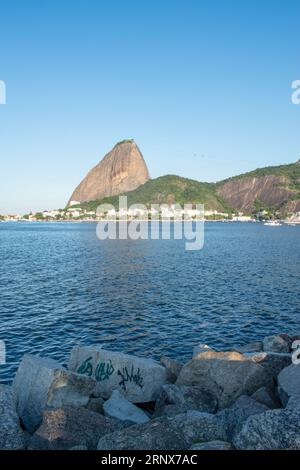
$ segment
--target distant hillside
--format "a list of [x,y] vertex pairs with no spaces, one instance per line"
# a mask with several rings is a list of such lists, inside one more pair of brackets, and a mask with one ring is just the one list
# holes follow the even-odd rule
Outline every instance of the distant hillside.
[[[126,195],[128,199],[128,205],[138,203],[146,205],[168,203],[189,204],[204,204],[206,210],[230,211],[237,210],[247,213],[252,213],[262,209],[284,213],[300,211],[300,161],[292,164],[261,168],[215,183],[205,183],[173,175],[168,175],[149,180],[147,167],[139,150],[133,140],[120,142],[87,177],[75,192],[71,199],[81,201],[80,207],[90,210],[95,210],[100,203],[110,203],[118,208],[118,194]],[[130,165],[130,171],[125,170],[126,165]],[[93,193],[97,197],[90,197]],[[82,195],[85,190],[86,194]]]
[[[188,204],[204,204],[206,208],[214,210],[229,210],[229,208],[224,202],[222,198],[216,192],[215,183],[203,183],[193,180],[173,175],[167,175],[149,181],[135,190],[123,194],[128,197],[128,205],[138,203],[146,205],[168,203],[168,204],[177,203],[181,205]],[[81,203],[80,207],[89,210],[95,210],[99,204],[106,203],[113,204],[116,208],[118,205],[118,196]]]
[[247,212],[251,212],[258,209],[265,209],[278,210],[282,212],[292,211],[293,212],[300,211],[300,161],[293,164],[284,165],[262,168],[237,176],[227,179],[216,184],[216,190],[218,195],[225,200],[230,207]]

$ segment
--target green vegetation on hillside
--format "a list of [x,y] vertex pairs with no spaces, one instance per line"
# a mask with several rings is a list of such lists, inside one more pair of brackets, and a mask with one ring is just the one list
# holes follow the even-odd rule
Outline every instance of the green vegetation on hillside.
[[129,143],[133,143],[134,141],[134,139],[125,139],[123,140],[118,142],[115,147],[122,144]]
[[[128,206],[135,204],[143,204],[149,207],[152,204],[171,204],[176,203],[182,206],[185,204],[204,204],[206,210],[216,210],[230,213],[234,212],[234,208],[230,207],[218,193],[218,191],[225,183],[235,181],[249,177],[255,177],[260,178],[268,175],[279,176],[284,176],[288,180],[279,186],[288,188],[291,192],[290,200],[300,200],[300,161],[296,162],[298,163],[262,168],[246,173],[215,183],[206,183],[173,175],[166,175],[149,181],[135,190],[126,193]],[[95,211],[98,206],[105,203],[111,204],[118,209],[119,196],[115,196],[82,203],[77,206],[88,211]],[[257,200],[254,205],[253,212],[264,210],[275,213],[278,207],[269,207],[262,201]]]
[[[149,206],[152,204],[171,204],[176,203],[181,205],[188,204],[204,204],[206,209],[226,211],[230,211],[221,197],[216,194],[214,183],[203,183],[193,180],[173,175],[167,175],[149,181],[135,190],[125,193],[128,199],[128,206],[135,204],[142,204]],[[80,207],[87,210],[96,210],[99,204],[107,203],[111,204],[115,207],[118,207],[119,196],[115,196],[99,200],[91,201],[80,204]]]

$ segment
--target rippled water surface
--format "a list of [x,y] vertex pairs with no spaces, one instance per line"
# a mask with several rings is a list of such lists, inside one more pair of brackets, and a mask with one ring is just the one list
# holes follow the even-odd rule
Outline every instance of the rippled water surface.
[[300,333],[300,226],[265,227],[261,224],[205,223],[205,248],[200,251],[185,251],[184,240],[124,241],[98,241],[95,234],[96,224],[50,223],[1,223],[0,228],[0,339],[5,340],[7,349],[7,365],[0,366],[1,381],[11,379],[22,356],[26,352],[48,356],[66,362],[70,349],[77,344],[101,344],[105,347],[145,356],[158,358],[163,354],[182,360],[188,359],[195,344],[205,342],[217,349],[224,349],[278,332]]

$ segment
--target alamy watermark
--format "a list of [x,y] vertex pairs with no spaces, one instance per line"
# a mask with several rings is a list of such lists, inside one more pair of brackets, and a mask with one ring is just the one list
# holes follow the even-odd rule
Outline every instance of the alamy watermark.
[[292,89],[294,90],[291,96],[291,100],[293,104],[298,105],[300,105],[300,80],[296,80],[292,82]]
[[6,85],[4,81],[0,80],[0,105],[5,105],[6,103]]
[[108,239],[115,240],[160,240],[179,240],[183,239],[186,240],[185,249],[189,251],[194,250],[201,250],[204,245],[204,208],[203,204],[185,204],[183,207],[179,204],[153,204],[149,207],[143,204],[134,204],[128,207],[126,196],[120,196],[118,210],[111,204],[103,204],[97,207],[97,217],[99,221],[97,225],[96,233],[99,240],[104,240]]

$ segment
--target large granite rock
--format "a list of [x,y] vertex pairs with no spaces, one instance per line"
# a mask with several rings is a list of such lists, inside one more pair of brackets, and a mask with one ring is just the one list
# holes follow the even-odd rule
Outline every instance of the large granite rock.
[[28,448],[31,450],[60,450],[69,449],[75,446],[85,446],[89,449],[96,449],[99,439],[106,434],[109,434],[122,427],[121,423],[103,416],[101,414],[90,411],[85,408],[65,407],[44,412],[42,424],[31,438]]
[[0,450],[21,450],[25,448],[25,441],[24,434],[21,429],[20,424],[19,418],[16,411],[16,398],[14,393],[11,387],[4,385],[0,385]]
[[218,402],[215,396],[210,392],[196,386],[188,386],[172,384],[163,385],[162,387],[160,395],[156,403],[155,412],[155,416],[174,416],[177,414],[183,413],[189,410],[195,410],[212,413],[216,412],[218,406]]
[[279,400],[276,395],[273,387],[262,387],[259,389],[253,394],[250,396],[256,401],[265,405],[270,409],[274,409],[281,408],[281,404]]
[[276,379],[281,370],[290,365],[292,359],[291,354],[287,353],[262,352],[260,353],[255,353],[245,354],[249,359],[265,368]]
[[158,396],[161,386],[165,384],[167,380],[167,374],[166,369],[155,361],[151,359],[140,358],[118,352],[108,351],[95,347],[77,347],[72,350],[69,365],[69,369],[80,374],[87,375],[96,379],[98,392],[104,398],[109,398],[113,390],[117,389],[130,401],[134,403],[142,403],[155,400]]
[[255,342],[247,343],[247,344],[234,348],[234,350],[242,354],[247,353],[261,352],[263,349],[263,344],[261,341],[257,341]]
[[218,440],[214,440],[214,441],[207,442],[194,444],[190,449],[191,450],[203,451],[204,450],[214,451],[223,450],[233,450],[231,443],[223,441]]
[[186,413],[178,415],[173,418],[157,418],[150,421],[149,423],[131,426],[124,431],[118,431],[103,437],[99,440],[98,446],[98,450],[182,450],[189,449],[194,443],[202,441],[203,442],[215,440],[225,440],[225,435],[218,419],[215,415],[207,413],[203,413],[195,411],[190,411]]
[[219,409],[225,408],[231,405],[240,395],[247,394],[251,394],[264,385],[268,385],[272,382],[272,378],[268,371],[264,368],[250,360],[240,353],[234,352],[218,352],[210,351],[198,355],[191,361],[183,367],[180,373],[176,384],[181,385],[196,385],[204,389],[209,391],[218,399]]
[[138,147],[133,140],[129,140],[118,143],[87,175],[72,194],[68,204],[70,204],[72,201],[81,202],[94,200],[127,192],[135,189],[149,180],[149,173],[143,157]]
[[183,366],[184,365],[175,360],[165,356],[160,357],[160,363],[166,368],[167,374],[167,381],[171,383],[174,383],[177,379],[180,372]]
[[86,406],[87,409],[91,411],[98,412],[96,413],[104,414],[103,406],[104,404],[104,400],[100,397],[91,397],[89,400],[88,404]]
[[118,390],[114,390],[109,400],[106,401],[103,406],[104,414],[111,418],[115,418],[121,421],[131,424],[139,424],[148,422],[150,419],[146,413],[141,409],[136,406],[124,398],[124,397]]
[[294,192],[289,187],[292,179],[284,175],[280,175],[272,174],[252,176],[248,174],[244,174],[239,177],[229,179],[218,185],[217,192],[229,206],[245,213],[251,213],[255,208],[257,199],[261,201],[267,206],[271,206],[279,210],[288,207],[293,212],[297,212],[300,208],[299,199],[293,201]]
[[17,411],[24,425],[29,432],[33,433],[41,423],[43,412],[46,408],[53,408],[65,406],[87,406],[89,398],[96,385],[95,380],[69,371],[62,367],[58,362],[48,358],[42,358],[37,356],[25,355],[18,369],[13,383],[13,387],[17,400]]
[[287,408],[272,410],[253,416],[249,417],[238,434],[234,436],[233,443],[237,449],[248,450],[300,450],[300,400],[289,402]]
[[292,340],[289,336],[285,334],[280,334],[282,335],[275,335],[264,338],[263,343],[263,350],[266,352],[289,353],[291,350]]
[[278,391],[280,399],[285,407],[290,398],[295,397],[300,398],[300,364],[296,365],[292,364],[287,367],[283,369],[280,373],[278,377]]
[[246,395],[244,395],[239,397],[235,403],[230,407],[223,410],[218,413],[217,416],[226,434],[226,440],[232,442],[234,437],[241,429],[244,423],[250,416],[262,413],[269,409],[266,405],[259,403],[252,398]]

